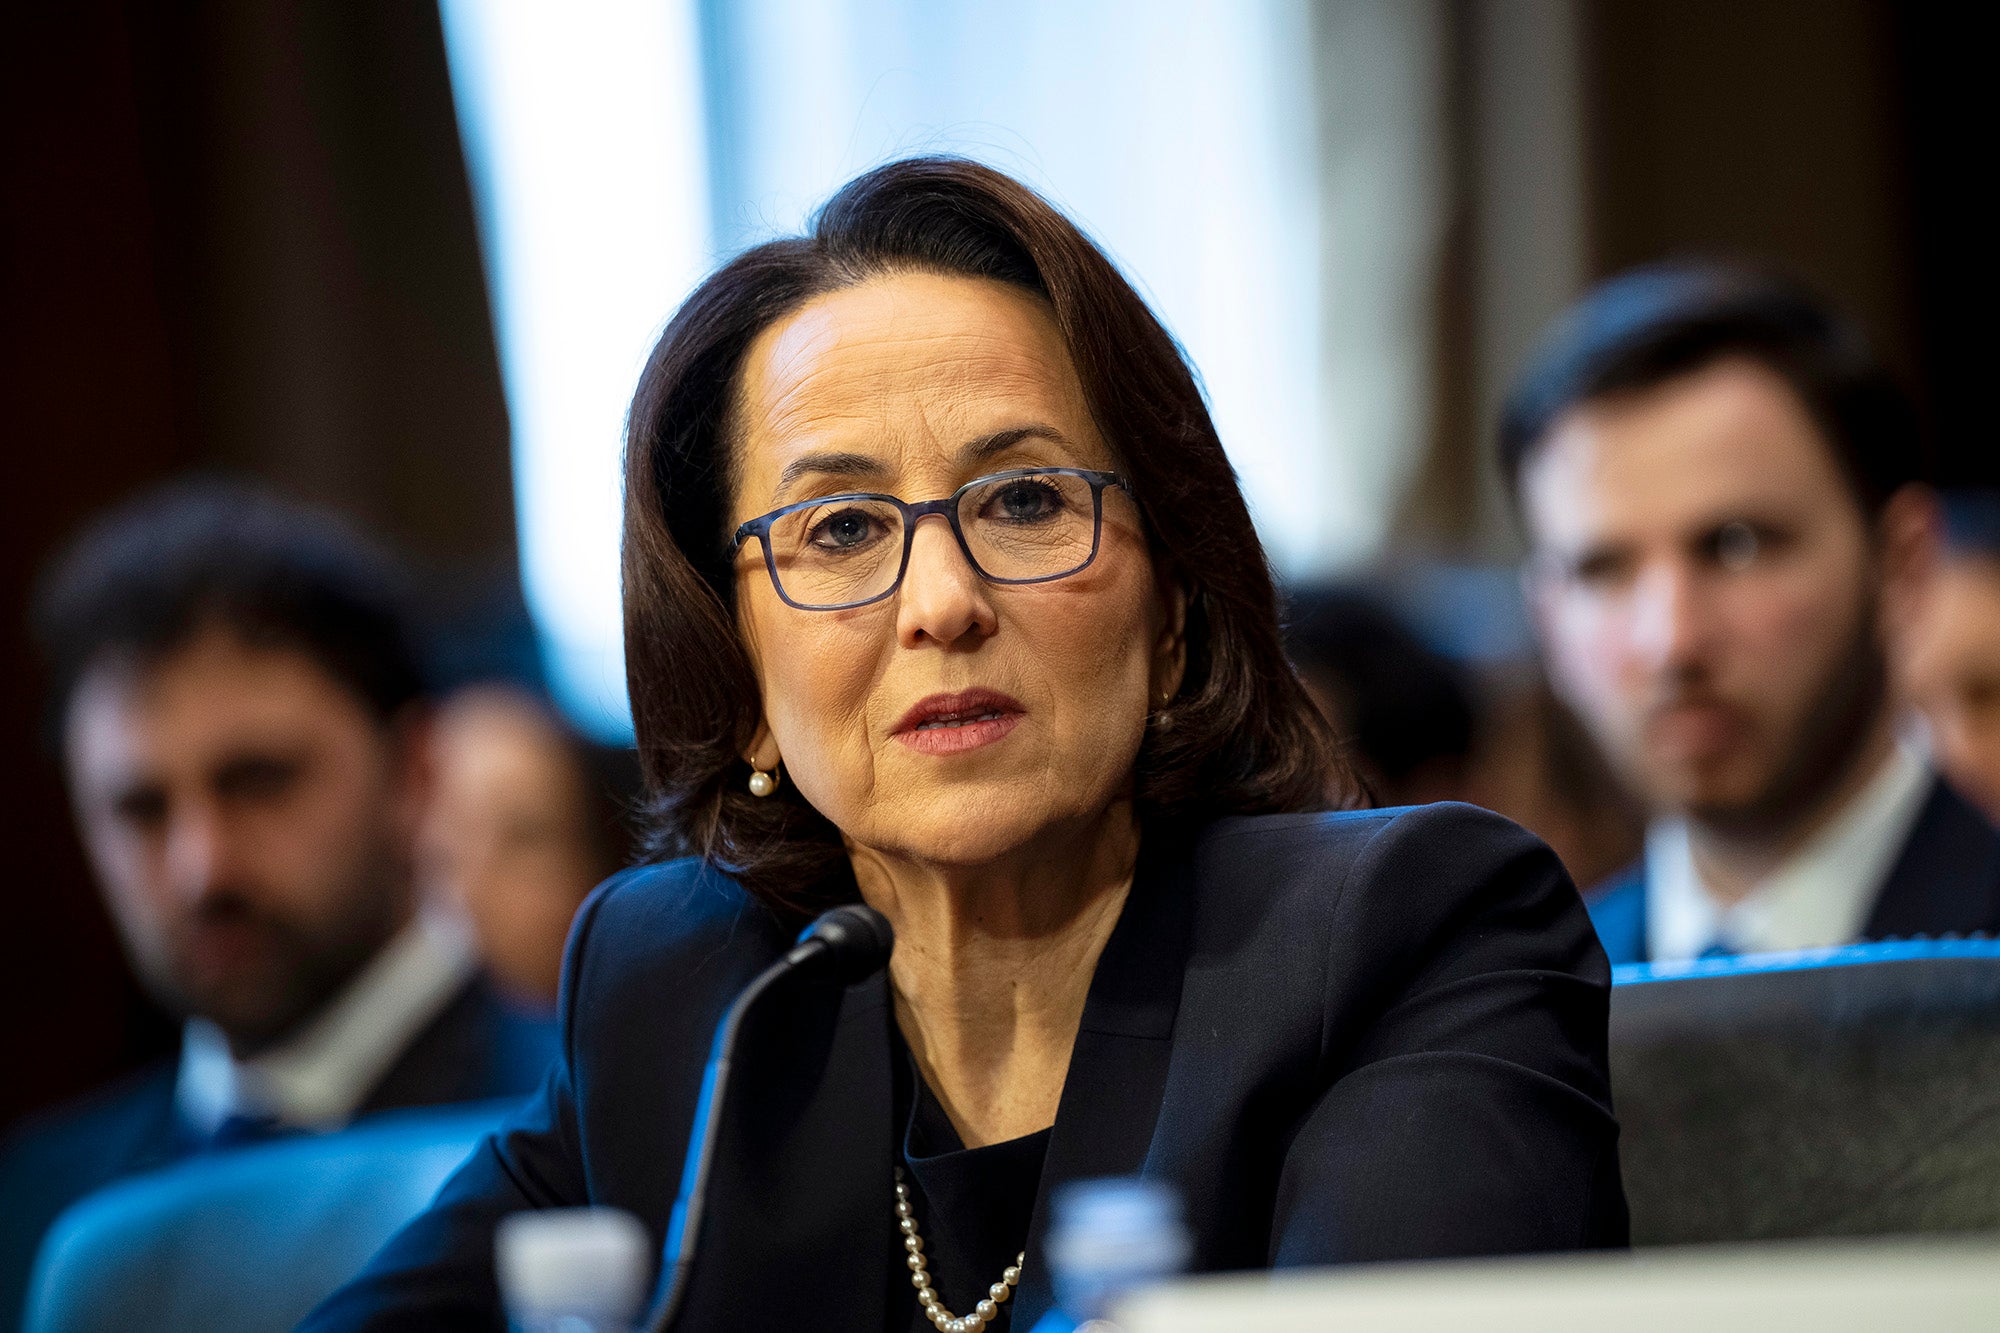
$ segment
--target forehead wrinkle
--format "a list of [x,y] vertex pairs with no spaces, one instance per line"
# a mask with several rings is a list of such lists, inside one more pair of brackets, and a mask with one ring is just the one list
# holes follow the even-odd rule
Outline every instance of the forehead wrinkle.
[[933,453],[956,461],[968,444],[1000,430],[1036,422],[1061,431],[1083,465],[1097,465],[1106,454],[1066,346],[1043,310],[1005,309],[968,326],[952,306],[898,292],[887,302],[855,308],[850,288],[817,299],[759,337],[737,386],[742,428],[736,434],[734,487],[751,509],[745,487],[766,476],[772,497],[785,492],[779,477],[787,461],[820,450],[882,457],[886,472],[901,472]]
[[843,387],[844,403],[821,402],[810,384],[795,386],[771,404],[771,410],[751,433],[780,464],[777,490],[785,488],[792,461],[814,451],[882,457],[884,471],[897,471],[913,450],[936,450],[941,460],[960,461],[971,447],[993,435],[1026,429],[1028,438],[1090,453],[1087,440],[1075,439],[1076,428],[1067,418],[1084,416],[1074,405],[1051,400],[1044,380],[1023,371],[1011,371],[999,379],[956,373],[948,376],[920,375],[894,369],[870,376],[870,385]]

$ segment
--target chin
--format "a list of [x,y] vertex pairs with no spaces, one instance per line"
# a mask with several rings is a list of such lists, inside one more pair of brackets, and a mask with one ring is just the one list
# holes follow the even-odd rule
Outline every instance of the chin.
[[1722,823],[1753,814],[1768,802],[1768,782],[1761,773],[1754,775],[1719,767],[1682,770],[1666,776],[1656,788],[1661,793],[1655,803],[1694,819]]
[[969,785],[964,789],[940,793],[931,800],[872,811],[868,826],[853,838],[860,845],[917,861],[938,865],[971,866],[997,861],[1054,828],[1086,818],[1086,810],[1049,804],[1049,791],[1036,782],[1025,792],[1018,783]]
[[958,866],[975,866],[998,860],[1030,840],[1038,829],[1011,821],[968,825],[955,821],[936,821],[917,819],[886,832],[877,847],[926,864]]

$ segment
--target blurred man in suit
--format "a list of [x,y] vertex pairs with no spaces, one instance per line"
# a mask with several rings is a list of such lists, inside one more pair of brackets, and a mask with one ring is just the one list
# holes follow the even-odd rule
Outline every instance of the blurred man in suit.
[[1903,397],[1856,331],[1794,286],[1763,274],[1712,266],[1672,265],[1633,272],[1602,285],[1561,321],[1519,382],[1502,419],[1501,459],[1531,546],[1525,580],[1554,685],[1650,812],[1644,859],[1588,895],[1599,933],[1614,962],[1795,949],[1894,936],[2000,928],[2000,836],[1932,774],[1926,755],[1900,738],[1887,686],[1884,614],[1907,604],[1931,517],[1917,433]]
[[333,519],[243,488],[214,484],[179,488],[135,502],[96,525],[50,571],[37,610],[37,630],[53,676],[53,710],[79,830],[134,968],[153,995],[186,1021],[179,1058],[20,1127],[0,1149],[0,1328],[13,1324],[38,1238],[67,1204],[121,1176],[276,1134],[333,1129],[371,1111],[518,1095],[536,1084],[553,1048],[546,1024],[511,1014],[485,986],[464,933],[416,910],[412,846],[428,794],[422,671],[391,566]]
[[1917,605],[1902,633],[1901,667],[1904,688],[1925,717],[1932,747],[1949,781],[1992,819],[2000,822],[2000,491],[1962,491],[1945,497],[1935,557],[1928,563]]

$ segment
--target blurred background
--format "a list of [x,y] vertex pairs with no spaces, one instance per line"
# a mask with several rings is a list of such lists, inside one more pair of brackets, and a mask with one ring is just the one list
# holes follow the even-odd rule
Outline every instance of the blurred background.
[[[0,803],[9,829],[0,1003],[45,1021],[8,1025],[0,1124],[168,1048],[174,1033],[130,981],[72,832],[23,619],[36,570],[86,516],[190,469],[244,473],[350,514],[394,541],[421,568],[447,679],[502,679],[554,699],[573,727],[614,752],[628,734],[617,627],[617,462],[624,404],[651,338],[695,280],[747,243],[800,228],[814,203],[864,167],[909,152],[964,152],[1022,176],[1083,224],[1154,302],[1197,366],[1277,567],[1296,588],[1296,653],[1337,716],[1369,679],[1408,687],[1367,705],[1410,742],[1372,773],[1386,800],[1470,795],[1536,828],[1587,882],[1633,854],[1638,825],[1538,682],[1512,567],[1517,541],[1489,459],[1496,401],[1545,322],[1597,278],[1651,258],[1698,252],[1775,260],[1857,314],[1921,398],[1947,481],[1996,481],[1981,392],[1992,283],[1990,228],[1973,198],[1991,152],[1983,54],[1956,8],[1872,0],[1015,0],[595,0],[559,6],[527,0],[231,0],[187,7],[76,0],[15,14],[0,60],[7,370],[0,550]],[[1339,659],[1359,623],[1382,651],[1367,663]]]

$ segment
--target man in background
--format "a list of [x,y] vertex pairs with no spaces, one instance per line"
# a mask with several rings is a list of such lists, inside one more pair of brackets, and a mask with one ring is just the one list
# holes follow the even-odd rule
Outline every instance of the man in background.
[[1993,820],[2000,821],[2000,491],[1966,491],[1945,496],[1935,558],[1929,563],[1917,603],[1902,634],[1901,673],[1904,688],[1926,719],[1931,746],[1949,781]]
[[1644,859],[1587,896],[1601,939],[1614,962],[1798,949],[1866,939],[2000,928],[2000,835],[1935,777],[1924,754],[1898,736],[1883,640],[1884,609],[1906,605],[1930,520],[1916,431],[1903,397],[1856,331],[1789,283],[1749,271],[1676,264],[1634,272],[1603,284],[1562,320],[1520,380],[1503,416],[1500,460],[1528,536],[1527,590],[1554,686],[1649,811]]
[[186,1021],[179,1058],[21,1126],[0,1148],[0,1328],[16,1321],[38,1239],[65,1206],[115,1179],[191,1156],[283,1134],[334,1129],[373,1111],[519,1095],[536,1085],[554,1049],[547,1024],[511,1014],[482,982],[465,932],[418,911],[412,869],[414,841],[429,793],[423,675],[392,567],[332,518],[241,487],[213,484],[161,492],[113,513],[85,534],[44,580],[35,620],[53,682],[52,708],[80,835],[134,969],[155,999]]

